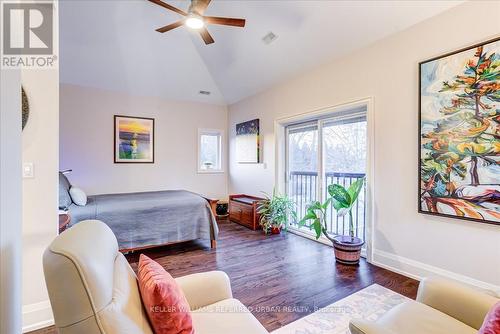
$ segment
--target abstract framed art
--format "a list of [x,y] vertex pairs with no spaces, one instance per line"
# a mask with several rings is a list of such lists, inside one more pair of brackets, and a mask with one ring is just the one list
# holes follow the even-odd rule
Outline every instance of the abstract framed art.
[[242,123],[236,124],[236,161],[239,163],[260,163],[260,132],[259,119],[256,119],[248,121]]
[[419,64],[419,166],[418,205],[420,213],[443,216],[500,225],[500,38],[497,38],[441,56],[424,61]]
[[135,117],[115,115],[114,118],[114,163],[154,163],[154,119],[150,118]]

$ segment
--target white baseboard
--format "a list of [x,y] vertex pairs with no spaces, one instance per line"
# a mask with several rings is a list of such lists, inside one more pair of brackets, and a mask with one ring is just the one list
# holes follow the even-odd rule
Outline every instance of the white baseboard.
[[49,300],[41,302],[27,305],[24,305],[22,309],[23,325],[22,332],[24,333],[32,331],[50,326],[54,324],[53,315],[51,307]]
[[419,280],[425,277],[439,277],[454,280],[473,287],[488,291],[495,295],[500,296],[500,286],[492,284],[446,270],[407,258],[383,251],[375,249],[373,258],[371,262],[375,265],[412,278]]

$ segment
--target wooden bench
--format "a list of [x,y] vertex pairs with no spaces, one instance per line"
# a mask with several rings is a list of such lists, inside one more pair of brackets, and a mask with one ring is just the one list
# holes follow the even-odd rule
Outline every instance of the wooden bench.
[[232,221],[254,230],[260,229],[259,219],[260,217],[257,211],[258,202],[265,199],[258,197],[242,194],[236,195],[229,195],[229,219]]

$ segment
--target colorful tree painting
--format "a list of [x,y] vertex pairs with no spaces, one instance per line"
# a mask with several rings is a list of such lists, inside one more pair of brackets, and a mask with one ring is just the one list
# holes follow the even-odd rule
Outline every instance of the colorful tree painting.
[[420,212],[431,213],[471,219],[500,224],[500,63],[500,41],[497,40],[443,57],[420,63],[421,76],[420,169]]

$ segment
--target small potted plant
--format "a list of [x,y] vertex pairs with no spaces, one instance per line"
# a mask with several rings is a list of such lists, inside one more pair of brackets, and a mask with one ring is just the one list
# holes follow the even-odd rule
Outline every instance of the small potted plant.
[[[357,200],[366,178],[361,178],[351,184],[347,189],[338,184],[333,184],[328,186],[328,193],[330,196],[324,203],[314,202],[308,207],[305,215],[301,221],[299,221],[299,226],[303,226],[308,221],[312,221],[310,228],[315,230],[317,240],[322,234],[333,243],[336,261],[343,264],[349,264],[354,265],[359,263],[362,248],[364,241],[354,236],[354,227],[352,213],[352,208]],[[326,210],[332,204],[339,216],[349,215],[349,235],[336,235],[332,236],[327,232],[326,218]]]
[[286,230],[289,218],[295,219],[297,218],[295,210],[294,211],[295,206],[294,202],[285,195],[276,194],[275,190],[270,198],[267,194],[265,199],[258,203],[257,212],[260,216],[259,222],[262,228],[265,233],[280,234],[282,229]]

